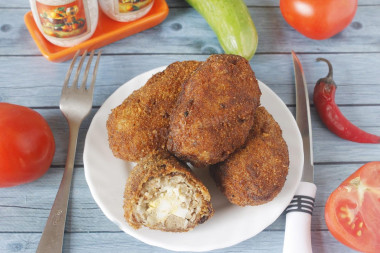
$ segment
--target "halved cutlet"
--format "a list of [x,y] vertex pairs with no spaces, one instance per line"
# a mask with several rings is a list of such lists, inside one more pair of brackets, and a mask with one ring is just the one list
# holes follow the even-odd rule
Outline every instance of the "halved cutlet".
[[174,157],[167,153],[150,154],[141,160],[131,172],[126,185],[124,197],[124,215],[127,222],[135,229],[145,226],[151,229],[174,232],[185,232],[191,230],[196,226],[206,221],[213,215],[214,211],[211,204],[211,198],[207,189],[189,168]]

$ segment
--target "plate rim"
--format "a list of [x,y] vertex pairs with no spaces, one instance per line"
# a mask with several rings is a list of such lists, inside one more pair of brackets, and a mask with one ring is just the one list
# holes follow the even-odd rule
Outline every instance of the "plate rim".
[[[202,252],[212,250],[220,249],[232,246],[242,242],[255,236],[263,231],[281,216],[281,215],[293,197],[296,191],[298,185],[301,180],[302,173],[302,169],[299,170],[298,176],[295,180],[297,186],[293,187],[291,194],[289,192],[289,202],[275,218],[275,219],[259,231],[253,234],[249,233],[248,235],[240,237],[241,240],[233,242],[221,243],[217,245],[209,245],[208,247],[186,248],[170,245],[156,241],[149,240],[149,238],[145,238],[132,230],[126,230],[124,225],[130,226],[125,221],[121,222],[112,215],[107,209],[103,208],[102,202],[96,193],[88,172],[87,157],[86,147],[88,146],[88,138],[87,138],[93,127],[94,122],[104,113],[105,108],[108,110],[109,105],[127,85],[145,76],[147,81],[153,73],[154,74],[165,69],[167,65],[163,66],[157,67],[137,75],[120,86],[105,100],[94,116],[88,129],[86,136],[83,155],[85,179],[90,189],[91,194],[96,203],[106,217],[115,224],[125,233],[146,244],[170,250],[175,251],[187,251]],[[275,97],[282,107],[286,108],[287,114],[291,116],[293,125],[297,126],[295,119],[287,106],[277,94],[265,84],[259,80],[257,80],[261,90],[264,86],[265,92],[266,92]],[[296,127],[296,136],[299,141],[302,140],[298,127]],[[301,156],[299,163],[303,165],[303,149],[301,145]],[[145,83],[135,89],[134,90],[138,89],[144,85]],[[126,94],[125,98],[131,94]],[[161,232],[165,234],[169,232]],[[284,182],[288,181],[288,179]]]

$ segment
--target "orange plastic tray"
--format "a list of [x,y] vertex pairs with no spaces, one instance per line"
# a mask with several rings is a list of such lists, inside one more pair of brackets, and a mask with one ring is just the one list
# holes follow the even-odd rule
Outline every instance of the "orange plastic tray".
[[62,62],[73,58],[74,54],[79,50],[83,51],[86,50],[93,50],[104,46],[131,35],[150,28],[159,24],[167,17],[169,10],[168,6],[165,0],[155,0],[151,10],[146,15],[141,18],[131,22],[118,22],[109,18],[99,9],[99,18],[97,27],[92,37],[89,39],[75,46],[67,48],[57,46],[46,40],[39,30],[35,22],[31,11],[25,14],[24,20],[28,30],[43,56],[44,56],[49,60],[55,62]]

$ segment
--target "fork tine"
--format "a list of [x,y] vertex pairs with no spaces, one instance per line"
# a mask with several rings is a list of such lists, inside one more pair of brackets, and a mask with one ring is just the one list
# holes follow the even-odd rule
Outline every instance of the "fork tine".
[[94,87],[95,82],[98,68],[100,57],[102,52],[100,49],[97,56],[97,58],[94,69],[92,77],[92,80],[89,88],[88,89],[91,94],[93,93]]
[[91,64],[95,51],[94,49],[92,52],[91,50],[91,53],[87,63],[85,71],[82,82],[80,88],[82,90],[84,90],[86,86],[88,75],[90,68]]
[[72,71],[77,58],[80,52],[80,50],[78,50],[75,54],[73,58],[68,71],[65,78],[63,88],[64,89],[68,87],[68,84]]
[[72,87],[77,87],[77,85],[79,77],[83,63],[85,58],[87,54],[87,50],[85,50],[82,56],[79,64],[77,68],[76,74],[72,84]]

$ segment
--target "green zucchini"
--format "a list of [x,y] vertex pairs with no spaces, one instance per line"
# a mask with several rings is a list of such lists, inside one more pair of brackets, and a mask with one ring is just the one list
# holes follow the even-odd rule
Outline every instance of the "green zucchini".
[[249,61],[255,53],[258,42],[258,37],[256,29],[248,10],[248,9],[243,0],[186,0],[190,5],[202,15],[216,34],[220,44],[226,53],[239,55],[244,57]]

